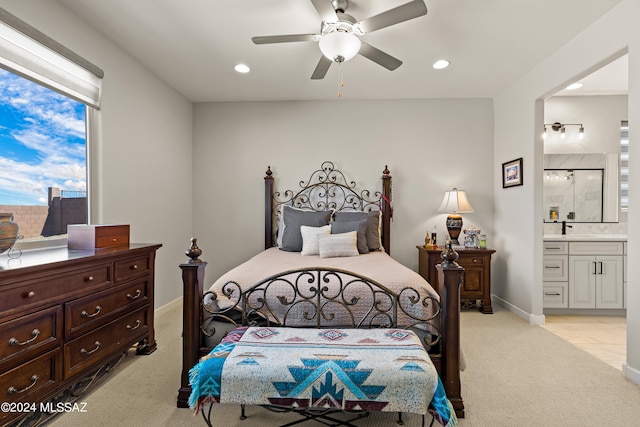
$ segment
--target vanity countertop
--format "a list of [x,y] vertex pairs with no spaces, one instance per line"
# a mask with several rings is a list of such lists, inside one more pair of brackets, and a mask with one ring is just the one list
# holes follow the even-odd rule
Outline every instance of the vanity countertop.
[[557,234],[546,234],[542,237],[544,241],[627,241],[627,234],[582,234],[578,233],[574,234],[569,233],[565,235]]

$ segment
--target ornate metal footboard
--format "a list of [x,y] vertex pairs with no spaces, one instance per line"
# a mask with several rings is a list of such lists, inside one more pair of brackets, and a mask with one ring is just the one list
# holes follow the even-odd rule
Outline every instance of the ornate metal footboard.
[[[425,347],[429,349],[439,344],[441,336],[441,307],[436,295],[422,294],[412,287],[406,287],[396,292],[371,279],[345,270],[321,268],[307,268],[287,271],[272,276],[244,290],[235,282],[228,282],[221,289],[221,298],[212,291],[205,293],[205,300],[211,301],[202,308],[212,317],[225,320],[237,326],[249,326],[261,323],[267,326],[281,326],[311,328],[335,327],[354,328],[415,328],[421,330]],[[204,334],[214,334],[215,330],[208,330],[202,325]],[[238,320],[237,312],[241,314]]]

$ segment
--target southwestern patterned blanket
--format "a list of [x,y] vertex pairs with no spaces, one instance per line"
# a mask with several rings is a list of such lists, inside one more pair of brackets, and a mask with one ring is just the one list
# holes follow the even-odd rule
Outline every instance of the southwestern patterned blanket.
[[269,405],[304,408],[332,408],[344,410],[382,411],[423,414],[431,414],[444,426],[457,426],[457,419],[433,364],[417,336],[411,331],[400,329],[317,329],[262,327],[241,327],[230,333],[190,371],[191,395],[188,403],[196,412],[209,403],[231,403],[253,405]]

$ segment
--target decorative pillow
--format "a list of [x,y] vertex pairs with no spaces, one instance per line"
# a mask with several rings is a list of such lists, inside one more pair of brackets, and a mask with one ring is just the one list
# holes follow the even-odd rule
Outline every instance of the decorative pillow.
[[357,232],[355,231],[345,233],[326,235],[318,235],[319,250],[319,254],[321,258],[358,256],[359,255],[357,247]]
[[367,223],[366,234],[366,240],[369,251],[373,251],[384,250],[381,241],[381,212],[378,210],[375,211],[363,212],[347,212],[345,211],[335,212],[334,217],[334,222],[344,222],[357,221],[366,219]]
[[304,211],[288,206],[283,206],[282,211],[283,224],[281,249],[286,251],[299,252],[302,250],[302,238],[300,230],[300,226],[311,226],[315,227],[328,225],[333,211]]
[[366,237],[367,223],[367,219],[365,219],[358,221],[338,222],[334,222],[331,227],[331,233],[336,234],[348,232],[353,231],[357,231],[357,246],[359,254],[364,254],[369,253],[369,249],[367,243]]
[[308,255],[319,255],[319,250],[318,237],[321,235],[330,235],[332,231],[330,225],[318,227],[302,226],[300,228],[303,244],[302,245],[301,255],[307,256]]

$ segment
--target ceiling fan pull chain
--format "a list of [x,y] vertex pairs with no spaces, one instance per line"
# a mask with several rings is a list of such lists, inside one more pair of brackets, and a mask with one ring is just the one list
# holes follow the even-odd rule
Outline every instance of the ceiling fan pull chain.
[[342,62],[338,62],[339,74],[338,78],[339,82],[338,86],[338,93],[337,95],[339,99],[341,96],[341,90],[344,86],[343,75],[342,66]]

